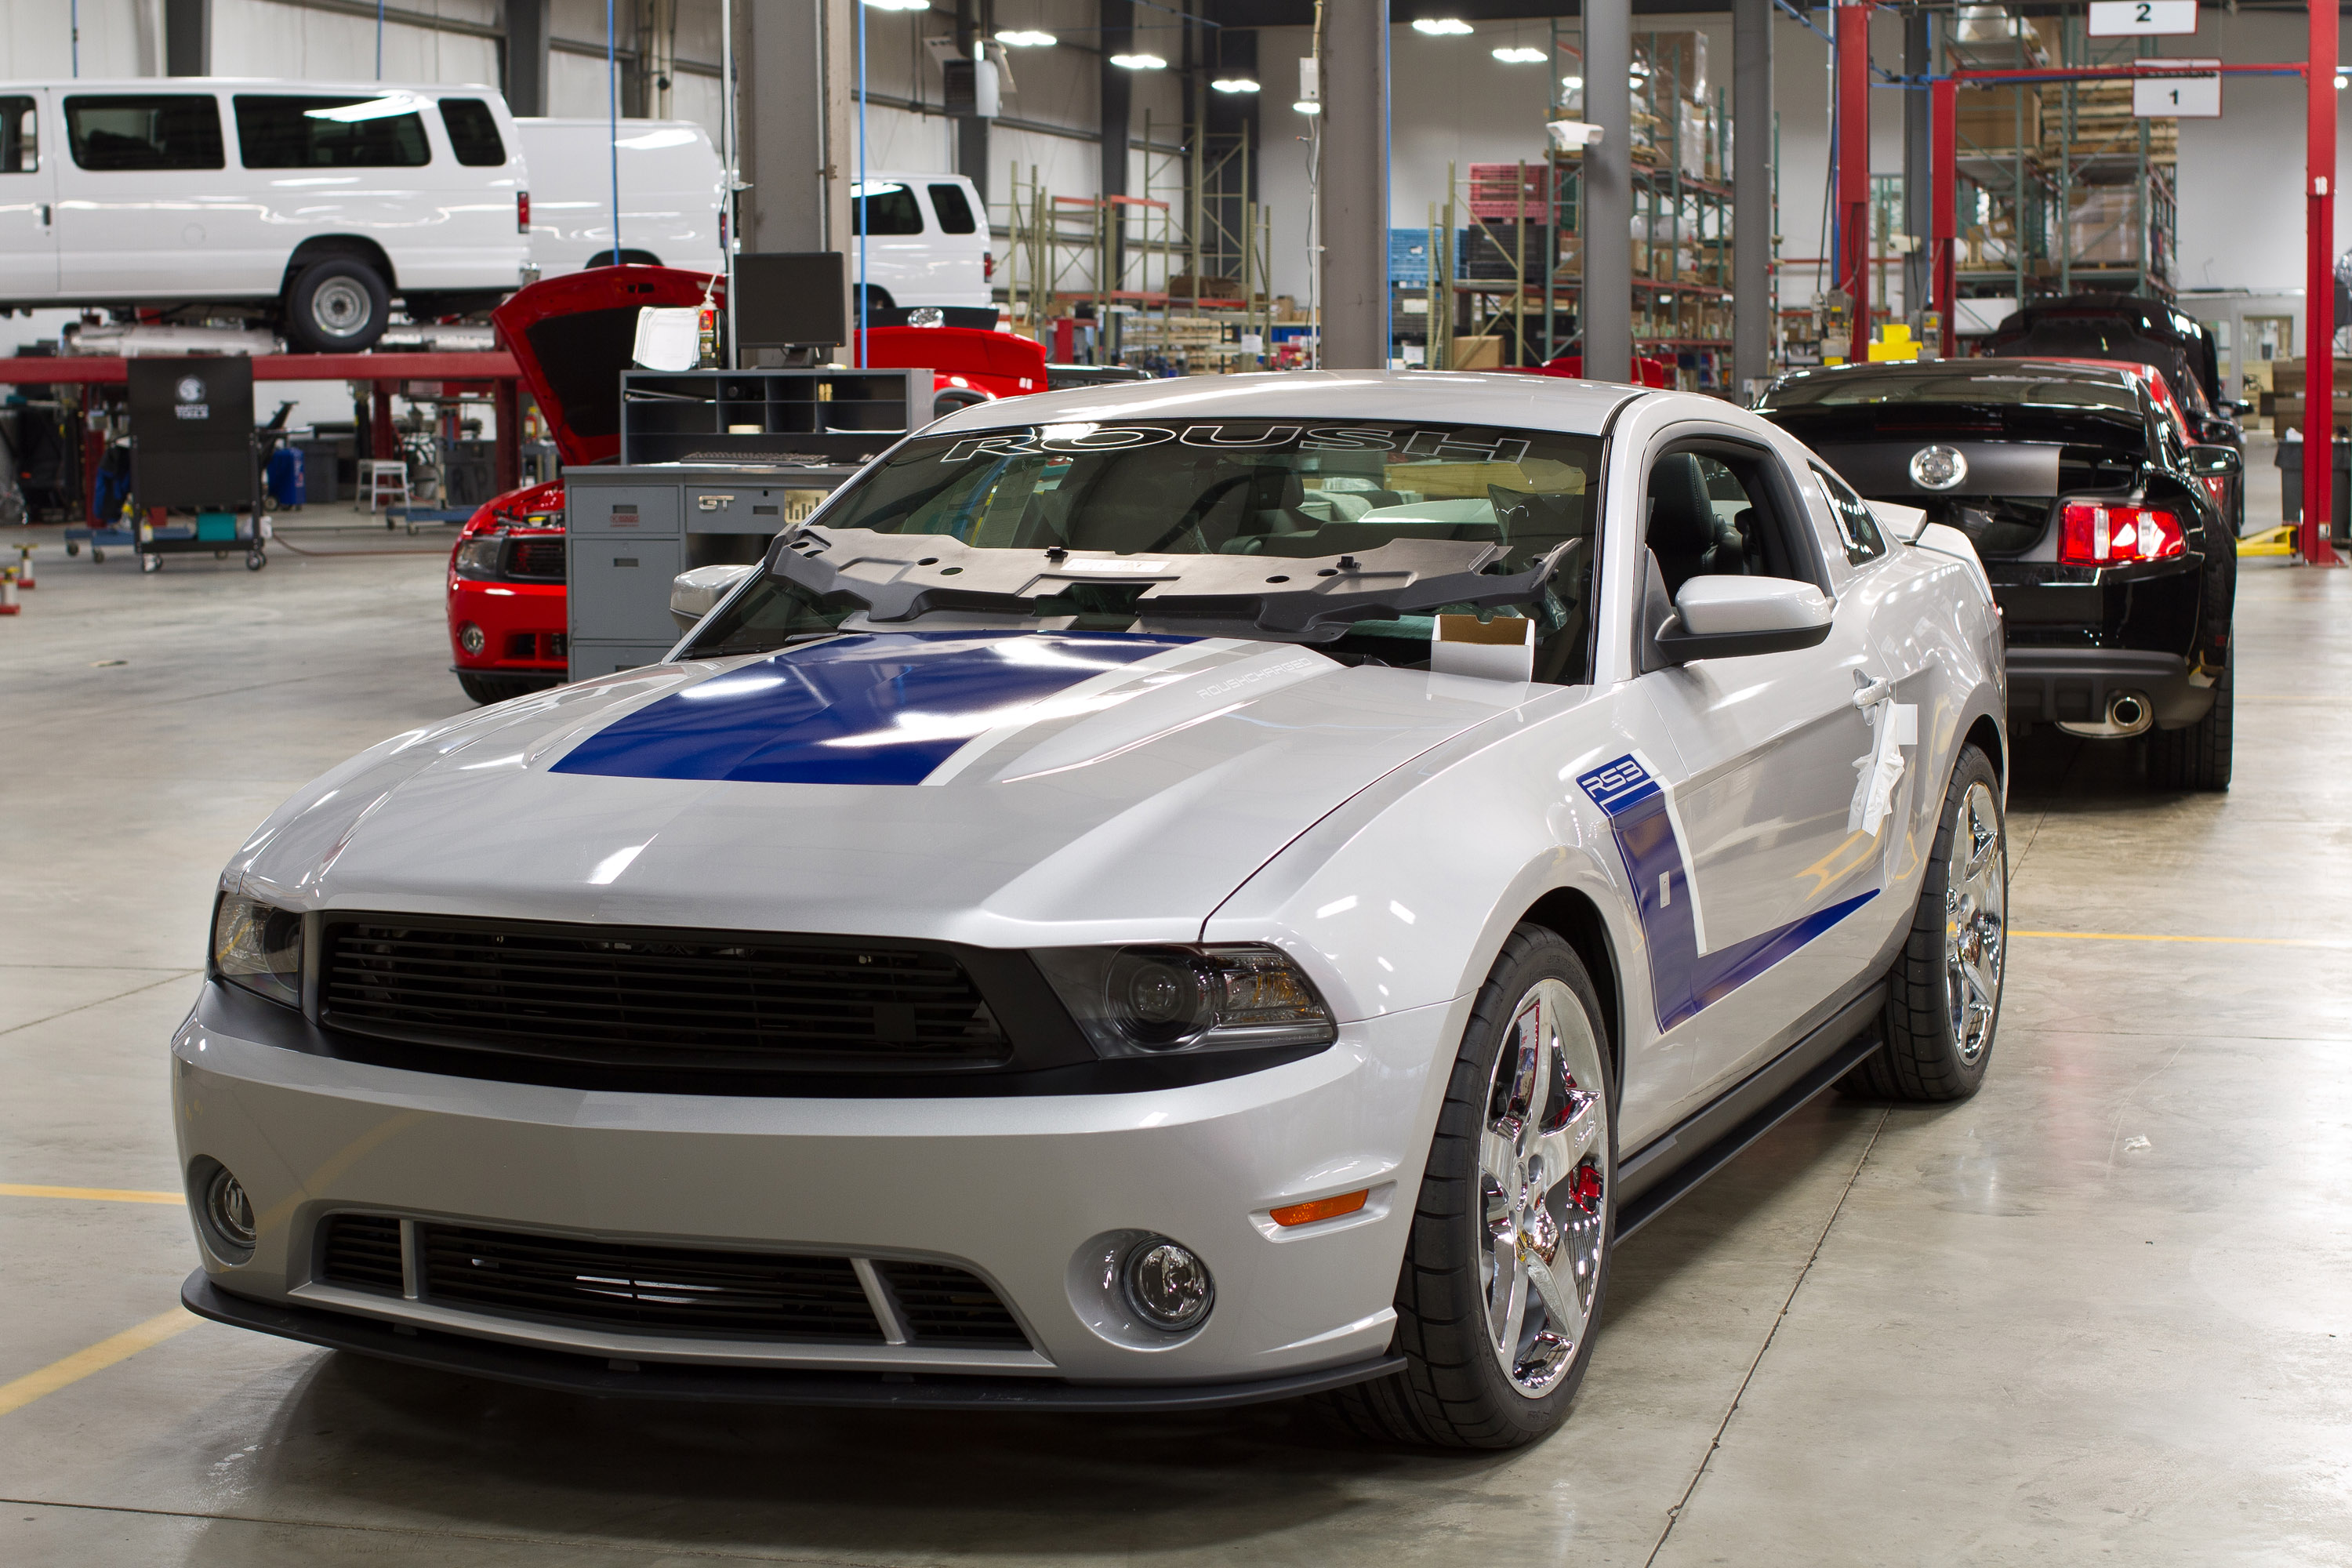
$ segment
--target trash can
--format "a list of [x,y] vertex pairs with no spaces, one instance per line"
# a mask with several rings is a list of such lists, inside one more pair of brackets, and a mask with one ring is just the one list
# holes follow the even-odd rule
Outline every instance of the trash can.
[[[2303,494],[2304,441],[2285,437],[2277,443],[2274,464],[2282,472],[2282,521],[2289,524],[2301,521]],[[2340,538],[2352,529],[2352,440],[2339,437],[2331,443],[2334,471],[2331,536]]]

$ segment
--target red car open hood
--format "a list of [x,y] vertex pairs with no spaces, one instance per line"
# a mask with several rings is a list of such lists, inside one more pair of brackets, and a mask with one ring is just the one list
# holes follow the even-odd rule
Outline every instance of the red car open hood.
[[632,365],[639,308],[698,306],[706,299],[724,307],[725,279],[703,273],[654,266],[630,265],[597,268],[530,285],[515,293],[490,314],[501,344],[514,356],[521,378],[538,403],[564,465],[614,460],[619,454],[619,374]]

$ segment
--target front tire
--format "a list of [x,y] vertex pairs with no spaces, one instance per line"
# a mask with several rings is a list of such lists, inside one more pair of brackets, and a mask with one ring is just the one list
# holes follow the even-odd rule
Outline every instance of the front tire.
[[1456,1058],[1419,1193],[1396,1297],[1397,1346],[1409,1359],[1405,1371],[1331,1395],[1340,1417],[1360,1433],[1381,1440],[1444,1447],[1501,1449],[1539,1439],[1564,1419],[1590,1361],[1613,1237],[1615,1140],[1605,1032],[1596,990],[1579,955],[1554,931],[1525,924],[1513,931],[1479,994]]
[[302,352],[343,353],[365,351],[382,336],[389,321],[390,295],[385,282],[368,263],[350,256],[332,256],[310,264],[298,276],[287,294],[284,316],[286,334],[294,347]]
[[1980,1086],[1992,1056],[2005,967],[2007,880],[2005,826],[1999,777],[1982,750],[1967,744],[1957,758],[1909,935],[1888,975],[1889,995],[1882,1017],[1882,1048],[1864,1059],[1841,1081],[1840,1089],[1853,1098],[1923,1102],[1954,1101],[1970,1097]]

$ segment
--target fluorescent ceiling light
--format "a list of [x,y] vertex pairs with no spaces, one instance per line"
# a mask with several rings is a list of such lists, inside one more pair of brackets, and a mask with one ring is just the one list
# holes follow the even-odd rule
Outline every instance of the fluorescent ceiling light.
[[1312,100],[1302,100],[1293,103],[1293,110],[1307,115],[1319,115],[1321,109],[1319,102]]
[[314,109],[305,111],[305,117],[341,123],[358,122],[417,112],[424,105],[422,100],[411,94],[400,92],[376,99],[338,106]]
[[1474,31],[1472,26],[1461,18],[1417,18],[1411,24],[1414,30],[1426,36],[1466,36]]
[[1546,51],[1533,47],[1520,46],[1496,47],[1491,52],[1493,58],[1505,63],[1543,63],[1547,58]]
[[1052,33],[1034,29],[1012,29],[1000,32],[994,36],[997,42],[1010,47],[1053,47],[1058,43],[1058,37]]
[[1147,53],[1118,54],[1109,57],[1111,64],[1125,69],[1141,71],[1165,69],[1168,63],[1163,58]]
[[1243,94],[1258,92],[1262,87],[1258,81],[1246,78],[1219,78],[1211,84],[1215,90],[1229,94]]
[[1583,85],[1583,79],[1580,76],[1563,76],[1559,80],[1563,89],[1570,91],[1580,90]]

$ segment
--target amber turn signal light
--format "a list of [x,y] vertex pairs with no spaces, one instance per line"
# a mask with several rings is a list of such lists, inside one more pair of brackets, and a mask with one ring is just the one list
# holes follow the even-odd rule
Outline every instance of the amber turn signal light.
[[1369,1188],[1318,1200],[1276,1208],[1270,1211],[1270,1216],[1278,1226],[1290,1227],[1340,1216],[1363,1209],[1369,1196]]

